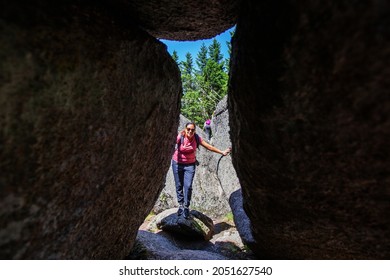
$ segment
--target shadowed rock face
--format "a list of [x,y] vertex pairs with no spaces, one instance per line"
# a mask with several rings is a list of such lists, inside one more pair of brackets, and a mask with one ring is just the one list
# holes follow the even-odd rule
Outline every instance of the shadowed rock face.
[[212,38],[230,28],[235,24],[236,20],[238,5],[240,1],[228,0],[217,1],[201,0],[153,0],[149,1],[127,0],[117,0],[113,2],[115,6],[121,7],[122,15],[125,19],[134,21],[151,34],[157,38],[182,41],[187,40],[197,40],[201,39]]
[[253,233],[258,245],[255,250],[260,256],[268,258],[319,259],[388,259],[390,250],[390,202],[390,186],[389,141],[390,137],[389,61],[390,40],[389,17],[390,7],[387,1],[366,1],[353,6],[345,0],[332,4],[325,1],[309,2],[292,6],[288,0],[277,4],[270,1],[247,1],[242,14],[239,18],[234,39],[229,98],[231,131],[233,146],[233,160],[243,190],[244,206],[253,226]]
[[1,176],[0,185],[0,248],[1,258],[54,259],[113,259],[122,258],[130,251],[138,228],[152,207],[162,186],[168,168],[178,121],[181,86],[178,68],[167,52],[165,46],[146,33],[134,27],[117,25],[98,10],[64,9],[64,17],[56,18],[42,10],[34,14],[17,15],[26,18],[31,16],[31,26],[26,26],[10,14],[8,24],[1,22],[0,41],[1,96],[0,105],[0,157]]

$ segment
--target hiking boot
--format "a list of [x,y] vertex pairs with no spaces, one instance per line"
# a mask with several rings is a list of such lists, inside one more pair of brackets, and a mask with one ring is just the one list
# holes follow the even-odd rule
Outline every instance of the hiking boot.
[[189,208],[184,208],[183,215],[184,218],[187,219],[188,219],[190,214],[189,213]]
[[183,206],[181,205],[180,205],[177,212],[177,215],[180,216],[183,214],[184,210]]

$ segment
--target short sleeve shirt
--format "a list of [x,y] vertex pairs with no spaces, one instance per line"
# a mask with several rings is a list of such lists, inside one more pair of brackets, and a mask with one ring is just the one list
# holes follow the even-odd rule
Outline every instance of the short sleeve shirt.
[[[173,155],[172,159],[177,162],[181,164],[190,164],[195,163],[196,159],[196,153],[197,145],[196,141],[195,136],[190,140],[185,136],[184,135],[183,144],[182,142],[180,146],[180,140],[181,136],[179,133],[176,140],[178,144],[178,149],[176,149]],[[199,139],[199,143],[203,142],[202,141],[202,137],[198,135]]]

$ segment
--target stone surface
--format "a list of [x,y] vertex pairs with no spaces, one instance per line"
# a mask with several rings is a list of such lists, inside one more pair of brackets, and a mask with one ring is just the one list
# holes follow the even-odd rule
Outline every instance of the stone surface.
[[173,208],[164,211],[158,214],[151,223],[152,225],[155,224],[158,229],[165,231],[170,232],[179,236],[192,239],[199,239],[210,240],[214,233],[214,227],[213,220],[208,217],[199,211],[193,210],[190,211],[190,216],[187,220],[182,216],[177,216],[177,208]]
[[234,165],[241,183],[245,208],[253,227],[253,235],[258,245],[256,250],[261,258],[304,259],[390,259],[390,161],[390,97],[388,93],[390,72],[390,36],[389,21],[390,5],[388,1],[364,1],[352,6],[349,1],[326,2],[322,1],[298,3],[287,1],[280,2],[264,1],[244,1],[233,41],[229,93],[229,108]]
[[118,1],[114,1],[115,6],[121,7],[121,13],[127,19],[134,21],[151,34],[157,38],[172,40],[187,41],[211,38],[234,26],[238,11],[239,1],[229,0],[217,1],[195,0],[163,0],[141,1],[134,0]]
[[174,146],[170,140],[175,137],[178,123],[181,85],[178,68],[167,52],[165,46],[145,32],[131,26],[119,26],[102,13],[91,9],[84,11],[80,8],[63,9],[59,18],[56,12],[46,13],[50,7],[28,6],[21,7],[16,14],[5,14],[8,10],[2,10],[0,26],[0,175],[0,257],[5,259],[120,259],[129,253],[139,226],[151,209],[162,187]]
[[140,230],[137,236],[136,247],[127,258],[132,259],[159,260],[227,260],[228,258],[222,255],[217,253],[204,250],[199,250],[183,249],[178,247],[167,238],[161,235],[160,235],[146,231]]
[[242,191],[240,189],[231,194],[229,199],[229,203],[232,210],[235,225],[243,243],[247,245],[251,248],[256,248],[256,241],[253,236],[252,231],[252,226],[251,222],[244,209],[243,204]]
[[[186,251],[190,250],[195,253],[198,252],[200,253],[192,257],[196,259],[205,256],[209,258],[213,257],[213,255],[203,254],[206,252],[210,252],[221,255],[230,260],[243,260],[256,259],[256,257],[248,247],[244,245],[233,221],[228,218],[213,220],[215,232],[211,239],[207,241],[202,238],[192,239],[194,238],[186,238],[180,235],[160,230],[156,226],[156,216],[152,217],[149,217],[140,227],[136,243],[132,251],[127,258],[132,259],[147,259],[149,254],[149,248],[153,247],[153,251],[157,251],[154,255],[160,255],[159,249],[164,254],[167,249],[171,250],[171,244],[173,244],[179,249]],[[162,240],[163,244],[148,244],[144,241],[141,245],[139,235],[149,236],[145,240],[154,241],[158,242]],[[159,237],[149,234],[145,234],[141,231],[147,231],[156,235]],[[171,254],[175,254],[175,250],[172,250]]]

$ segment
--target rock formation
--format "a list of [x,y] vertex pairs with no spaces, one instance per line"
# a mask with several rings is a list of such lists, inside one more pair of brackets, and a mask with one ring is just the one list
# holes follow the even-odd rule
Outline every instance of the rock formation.
[[251,248],[256,249],[256,241],[253,236],[252,231],[252,226],[251,222],[248,217],[243,206],[243,201],[241,188],[231,194],[229,200],[230,207],[231,207],[234,219],[234,223],[241,238],[243,243],[247,245]]
[[[196,40],[215,37],[217,35],[234,26],[236,19],[240,1],[230,0],[217,1],[193,0],[155,0],[149,1],[127,0],[120,3],[122,13],[126,19],[130,19],[147,31],[153,36],[157,38],[180,41],[189,40]],[[114,5],[118,6],[119,2]]]
[[[0,175],[0,258],[31,259],[119,259],[127,255],[131,248],[139,226],[151,209],[162,187],[174,146],[171,141],[176,134],[180,104],[181,84],[178,68],[167,52],[165,46],[147,33],[129,25],[123,26],[115,22],[99,10],[65,9],[62,17],[44,10],[36,11],[20,8],[19,14],[10,14],[7,22],[2,18],[0,34],[1,103],[0,116]],[[27,25],[22,20],[31,19],[31,24]]]
[[244,1],[233,41],[229,93],[229,106],[233,160],[242,188],[245,208],[253,226],[253,233],[258,245],[256,251],[262,258],[306,259],[388,259],[390,255],[390,202],[390,144],[390,97],[388,93],[390,72],[390,5],[388,1],[367,1],[354,5],[347,1],[328,2],[324,1],[295,3],[288,1],[279,2],[265,1]]
[[154,231],[157,229],[172,233],[174,235],[178,235],[184,238],[192,239],[202,239],[207,241],[211,239],[215,231],[214,228],[213,220],[209,217],[198,211],[194,210],[190,210],[190,216],[187,220],[182,216],[177,216],[177,208],[168,209],[160,213],[150,222],[151,228],[147,230]]
[[204,250],[199,250],[183,249],[177,246],[169,239],[161,235],[156,234],[146,231],[140,230],[138,233],[136,246],[129,257],[132,259],[149,260],[226,260],[229,258],[221,254]]
[[228,101],[233,163],[241,184],[245,211],[251,220],[257,255],[262,258],[303,259],[388,259],[390,255],[390,162],[390,98],[388,93],[390,72],[390,2],[385,0],[349,1],[194,1],[106,1],[38,1],[16,0],[0,7],[0,257],[18,259],[120,259],[127,255],[134,242],[138,227],[152,208],[164,184],[178,124],[181,87],[178,69],[164,47],[155,37],[180,40],[210,38],[237,23],[232,45]]

